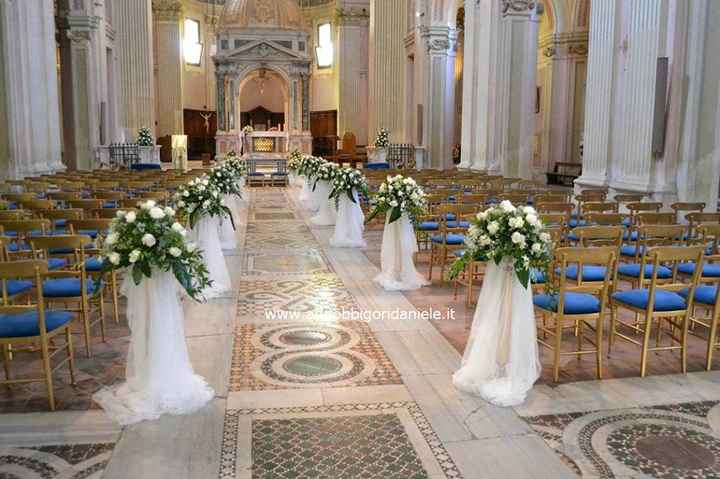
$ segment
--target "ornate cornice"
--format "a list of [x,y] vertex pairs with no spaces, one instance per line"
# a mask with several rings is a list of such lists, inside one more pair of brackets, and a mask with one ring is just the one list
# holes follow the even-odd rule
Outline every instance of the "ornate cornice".
[[71,41],[71,46],[76,47],[81,47],[85,48],[89,46],[90,40],[91,38],[90,31],[86,30],[78,30],[70,29],[66,30],[66,34],[67,38]]
[[435,27],[419,26],[420,37],[424,39],[426,49],[429,54],[450,54],[455,52],[457,48],[457,31],[455,28],[443,26],[441,27],[437,26]]
[[206,27],[209,31],[216,31],[217,28],[219,24],[219,20],[220,16],[219,15],[205,14],[204,18]]
[[337,8],[335,14],[337,24],[343,26],[368,26],[370,17],[368,9],[359,7],[350,7],[348,8]]
[[154,19],[158,21],[179,21],[183,18],[184,11],[183,3],[179,0],[152,0],[152,8]]
[[535,13],[535,10],[538,4],[535,0],[500,0],[501,4],[501,12],[503,16],[514,15],[531,15]]
[[584,32],[572,32],[560,34],[551,34],[541,38],[538,47],[542,54],[546,58],[552,58],[583,57],[588,55],[588,32]]

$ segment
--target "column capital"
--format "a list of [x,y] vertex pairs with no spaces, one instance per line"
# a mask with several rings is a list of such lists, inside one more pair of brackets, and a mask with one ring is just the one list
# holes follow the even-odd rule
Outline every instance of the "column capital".
[[458,34],[456,28],[447,26],[420,26],[419,29],[420,36],[425,40],[425,46],[428,53],[437,55],[442,54],[446,55],[450,54],[454,54],[457,48],[457,42]]
[[368,8],[359,7],[349,7],[347,8],[337,8],[335,12],[336,23],[340,26],[368,26],[370,17]]
[[548,35],[541,38],[538,47],[545,58],[552,59],[562,59],[586,57],[588,53],[588,31],[576,32]]
[[501,11],[503,16],[512,15],[530,15],[534,14],[538,3],[534,0],[501,0]]
[[152,0],[152,6],[153,16],[155,20],[160,21],[174,22],[179,21],[183,18],[184,10],[183,3],[179,0]]

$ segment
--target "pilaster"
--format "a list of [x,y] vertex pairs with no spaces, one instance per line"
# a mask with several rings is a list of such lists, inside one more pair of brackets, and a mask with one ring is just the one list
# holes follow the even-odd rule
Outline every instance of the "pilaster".
[[183,71],[184,61],[182,48],[183,34],[183,17],[184,11],[182,2],[178,0],[153,0],[152,4],[154,23],[158,54],[156,59],[158,88],[157,92],[158,96],[157,100],[158,106],[157,133],[158,137],[176,134],[183,134],[184,130],[183,107]]

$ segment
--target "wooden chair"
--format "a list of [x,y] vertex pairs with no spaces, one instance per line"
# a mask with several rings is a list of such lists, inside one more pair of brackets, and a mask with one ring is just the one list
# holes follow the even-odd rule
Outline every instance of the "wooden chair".
[[[543,315],[542,335],[538,339],[539,344],[553,350],[553,382],[559,382],[561,356],[571,355],[579,357],[590,354],[595,356],[596,362],[597,378],[602,379],[602,363],[603,325],[606,301],[617,257],[617,253],[614,247],[600,247],[598,248],[561,248],[555,251],[555,260],[559,268],[558,292],[553,294],[544,293],[534,296],[533,301],[535,306]],[[585,281],[582,272],[587,263],[602,266],[606,273],[602,281]],[[571,351],[561,351],[563,330],[569,326],[576,329],[577,348]],[[567,281],[568,270],[573,267],[581,274],[571,283]],[[552,328],[546,327],[545,317],[551,318]],[[585,339],[595,348],[587,349],[583,347]],[[586,326],[593,334],[586,339],[585,332]],[[549,334],[554,341],[549,342],[545,339]]]
[[677,202],[670,205],[670,207],[673,211],[675,215],[675,221],[680,222],[684,219],[687,214],[695,212],[699,213],[704,211],[706,206],[705,202]]
[[[27,305],[0,305],[0,346],[2,350],[5,379],[0,384],[10,385],[37,382],[44,382],[47,388],[49,407],[51,411],[55,410],[55,403],[52,373],[67,362],[69,366],[71,383],[75,385],[74,356],[70,327],[75,316],[72,312],[47,310],[44,301],[43,278],[47,271],[47,264],[42,261],[31,261],[0,262],[0,277],[3,289],[3,297],[7,297],[6,284],[10,281],[30,280],[36,292],[35,304]],[[38,378],[12,379],[11,374],[11,347],[27,345],[41,354],[43,376]],[[51,360],[59,351],[66,351],[66,358],[52,367]],[[59,345],[53,341],[51,354],[51,341],[64,336],[64,344]]]
[[[701,265],[703,257],[703,247],[660,247],[650,248],[643,258],[643,265],[649,264],[652,271],[649,279],[640,278],[640,287],[632,290],[615,292],[611,296],[611,321],[608,351],[609,356],[616,339],[621,339],[641,347],[640,370],[641,378],[646,375],[648,352],[655,351],[680,350],[682,374],[687,372],[687,341],[690,312],[693,308],[694,297],[699,278],[700,268],[697,269],[689,284],[678,281],[678,265],[689,262]],[[624,321],[618,317],[618,308],[626,309],[637,314],[634,322]],[[660,282],[658,276],[660,268],[668,268],[672,271],[669,281]],[[626,328],[633,334],[640,334],[643,340],[639,341],[629,335],[618,332],[618,327]],[[656,325],[656,333],[655,346],[651,348],[650,343],[653,325]],[[663,333],[670,338],[670,345],[661,345]],[[663,329],[663,320],[669,324],[669,329]],[[642,287],[648,283],[648,287]]]
[[688,224],[688,232],[687,236],[689,240],[695,237],[696,229],[697,226],[704,223],[711,223],[720,224],[720,213],[693,212],[686,215],[685,218]]
[[451,257],[450,252],[462,249],[465,239],[464,235],[465,229],[458,224],[453,224],[457,217],[455,205],[442,205],[438,208],[437,212],[440,217],[440,228],[438,234],[430,236],[430,255],[428,273],[428,279],[432,280],[433,267],[436,263],[440,265],[440,276],[441,282],[445,282],[445,269],[449,258]]

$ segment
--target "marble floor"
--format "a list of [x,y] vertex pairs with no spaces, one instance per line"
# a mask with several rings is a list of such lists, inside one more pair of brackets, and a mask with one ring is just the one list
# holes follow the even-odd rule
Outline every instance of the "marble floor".
[[97,348],[102,360],[85,362],[86,384],[75,391],[80,399],[73,402],[70,385],[57,413],[43,412],[37,391],[0,391],[0,478],[268,478],[347,479],[398,478],[555,478],[576,477],[621,478],[720,478],[720,373],[666,374],[672,370],[656,371],[644,380],[627,374],[597,382],[575,372],[558,385],[538,383],[523,406],[504,410],[457,391],[450,381],[467,334],[462,315],[454,321],[405,320],[389,317],[371,321],[354,321],[348,312],[412,311],[427,307],[463,309],[462,302],[451,303],[451,291],[437,284],[414,293],[387,293],[371,281],[378,270],[374,258],[379,244],[372,230],[368,251],[330,248],[331,227],[310,226],[307,213],[297,205],[297,190],[251,189],[237,223],[240,248],[225,252],[237,294],[202,304],[186,303],[186,335],[193,366],[214,388],[217,396],[207,407],[190,416],[171,416],[123,428],[112,423],[88,399],[93,389],[121,380],[127,337],[126,325],[117,325],[109,343]]

